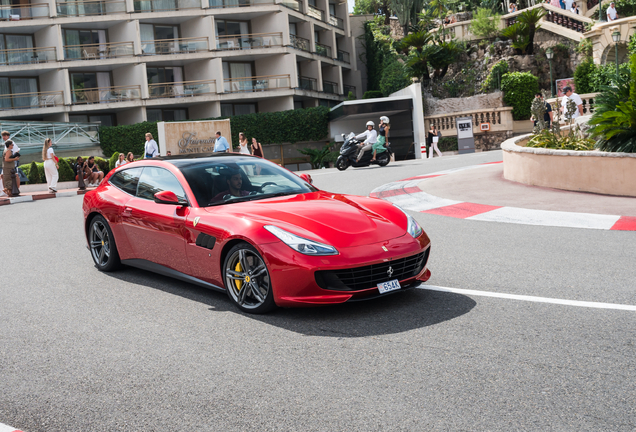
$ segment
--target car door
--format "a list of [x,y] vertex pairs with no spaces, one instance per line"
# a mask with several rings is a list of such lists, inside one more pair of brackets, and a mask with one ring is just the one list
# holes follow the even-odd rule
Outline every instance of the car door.
[[102,207],[102,214],[108,219],[112,231],[116,240],[117,248],[121,259],[123,260],[136,258],[135,253],[124,229],[122,217],[123,211],[127,203],[135,197],[139,178],[142,172],[142,167],[136,167],[118,171],[109,180],[108,193],[103,195],[109,197],[109,203]]
[[189,266],[185,251],[185,236],[188,232],[185,228],[185,220],[189,212],[189,207],[166,204],[159,204],[154,201],[154,194],[161,191],[173,191],[182,201],[187,199],[183,188],[176,177],[168,169],[157,167],[144,167],[138,182],[136,196],[127,202],[123,210],[122,219],[124,228],[137,258],[146,260],[189,275]]

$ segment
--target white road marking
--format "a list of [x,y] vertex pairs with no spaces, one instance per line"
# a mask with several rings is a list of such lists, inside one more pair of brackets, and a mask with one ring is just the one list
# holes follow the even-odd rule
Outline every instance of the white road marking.
[[466,218],[472,220],[511,223],[520,223],[530,225],[535,225],[576,228],[599,229],[609,230],[620,218],[621,216],[570,212],[553,211],[508,207],[504,207],[484,213]]
[[14,428],[10,426],[0,423],[0,432],[21,432],[19,431],[18,431]]
[[415,193],[383,198],[386,200],[408,210],[420,212],[433,209],[458,204],[462,202],[438,197],[422,192],[417,192]]
[[444,287],[429,285],[421,285],[417,288],[421,289],[442,292],[448,292],[467,295],[491,297],[523,301],[556,304],[570,306],[584,307],[602,309],[610,309],[632,311],[636,311],[636,305],[628,305],[608,303],[580,301],[530,296],[483,291],[455,288]]

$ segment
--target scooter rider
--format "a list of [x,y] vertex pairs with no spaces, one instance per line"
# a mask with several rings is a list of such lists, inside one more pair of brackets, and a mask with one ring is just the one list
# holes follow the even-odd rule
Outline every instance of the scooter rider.
[[360,140],[365,138],[365,141],[359,145],[361,148],[357,158],[356,162],[359,162],[365,152],[372,149],[373,144],[375,144],[377,140],[377,132],[374,128],[375,125],[373,121],[368,121],[366,124],[368,130],[356,136],[355,139]]

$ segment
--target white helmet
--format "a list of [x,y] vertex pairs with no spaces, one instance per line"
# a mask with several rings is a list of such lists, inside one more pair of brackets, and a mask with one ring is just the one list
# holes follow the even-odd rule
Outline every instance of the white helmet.
[[366,124],[367,128],[369,126],[375,127],[375,125],[373,121],[368,121]]
[[386,116],[381,116],[380,119],[380,121],[386,124],[389,124],[390,122],[388,117]]

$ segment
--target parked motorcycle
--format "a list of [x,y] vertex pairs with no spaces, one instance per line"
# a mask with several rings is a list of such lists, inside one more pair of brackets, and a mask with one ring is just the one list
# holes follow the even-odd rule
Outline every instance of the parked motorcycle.
[[358,167],[366,167],[372,164],[376,164],[380,166],[385,166],[389,164],[392,153],[389,141],[384,145],[383,150],[378,150],[376,153],[376,161],[371,161],[373,154],[373,150],[366,151],[363,155],[360,161],[356,161],[360,148],[357,144],[361,143],[355,138],[355,134],[352,131],[348,136],[342,135],[345,140],[340,150],[340,155],[336,162],[337,169],[341,171],[346,170],[349,166]]

